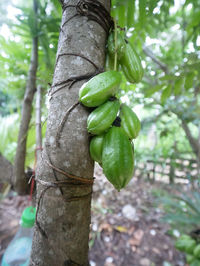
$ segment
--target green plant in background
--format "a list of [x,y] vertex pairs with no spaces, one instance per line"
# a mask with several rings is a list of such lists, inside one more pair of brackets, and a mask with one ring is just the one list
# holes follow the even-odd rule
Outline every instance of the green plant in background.
[[157,202],[162,205],[166,213],[163,218],[163,222],[164,221],[170,224],[173,228],[177,228],[179,230],[183,233],[188,233],[195,228],[199,226],[200,216],[200,192],[198,191],[193,191],[189,194],[191,195],[182,194],[178,196],[174,195],[172,196],[168,194],[165,195],[165,196],[158,199]]
[[[6,159],[7,159],[12,163],[13,163],[16,150],[17,142],[17,138],[19,126],[19,116],[17,113],[13,113],[15,114],[8,115],[4,117],[0,117],[0,126],[1,124],[0,131],[0,140],[1,138],[0,147],[0,153],[4,155]],[[35,154],[35,127],[31,125],[28,134],[27,146],[26,163],[25,162],[26,167],[33,167]],[[46,128],[45,124],[42,128],[42,134],[44,138]]]
[[187,235],[181,235],[177,240],[175,244],[175,247],[179,250],[185,253],[186,255],[186,259],[187,263],[191,266],[199,266],[200,264],[200,242],[192,238],[191,236]]
[[[200,242],[199,229],[195,230],[198,228],[200,219],[200,191],[194,191],[190,192],[190,195],[183,194],[177,195],[171,195],[167,192],[163,190],[153,190],[152,194],[157,198],[156,203],[162,206],[165,212],[165,213],[162,219],[165,222],[169,223],[174,230],[175,228],[176,234],[172,233],[172,235],[177,237],[175,244],[176,249],[185,253],[186,255],[186,259],[187,263],[191,266],[200,266]],[[181,236],[179,235],[181,231]]]
[[19,124],[19,115],[15,113],[16,114],[9,115],[4,117],[0,117],[0,126],[1,124],[0,131],[0,140],[1,138],[0,147],[0,153],[4,155],[9,161],[13,163],[14,158],[16,149],[17,141],[18,130]]

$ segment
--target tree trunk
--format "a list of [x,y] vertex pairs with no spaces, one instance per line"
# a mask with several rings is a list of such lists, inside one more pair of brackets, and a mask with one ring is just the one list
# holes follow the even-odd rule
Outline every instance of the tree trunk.
[[[96,70],[95,65],[100,69],[104,64],[105,55],[106,33],[102,26],[95,21],[91,20],[84,16],[77,15],[77,10],[75,6],[79,1],[78,0],[72,1],[62,1],[64,7],[63,12],[62,23],[58,46],[57,57],[51,93],[50,106],[48,117],[45,143],[41,158],[37,170],[37,197],[38,203],[36,224],[33,241],[31,260],[30,265],[46,266],[77,265],[88,265],[88,246],[90,218],[92,184],[84,185],[83,181],[79,182],[66,177],[66,175],[71,174],[82,179],[87,183],[92,181],[93,177],[93,162],[90,157],[89,152],[89,138],[86,127],[86,122],[89,110],[81,105],[77,103],[79,90],[81,86],[86,80],[78,81],[70,88],[71,83],[62,82],[70,78],[94,73]],[[109,10],[110,6],[110,1],[103,0],[99,1]],[[58,184],[63,181],[70,184],[58,188]],[[73,105],[74,109],[67,116],[67,112]],[[63,175],[59,169],[63,171]]]
[[[20,194],[25,194],[27,189],[27,179],[25,175],[25,170],[26,144],[27,136],[31,117],[32,105],[34,94],[36,90],[36,75],[38,63],[38,39],[37,37],[33,37],[32,42],[32,49],[31,60],[29,70],[26,87],[24,98],[23,102],[22,111],[20,126],[18,138],[18,141],[16,153],[14,165],[14,187],[16,191]],[[35,13],[37,16],[37,0],[33,0],[33,4]]]

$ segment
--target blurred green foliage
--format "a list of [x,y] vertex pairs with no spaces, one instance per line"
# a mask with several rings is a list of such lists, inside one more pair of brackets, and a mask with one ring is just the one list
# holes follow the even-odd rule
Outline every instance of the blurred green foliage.
[[[119,0],[112,0],[112,6],[111,13],[119,26],[124,28],[123,32],[128,40],[132,43],[140,56],[146,73],[141,83],[135,84],[128,83],[124,76],[119,95],[121,101],[129,104],[142,120],[142,131],[135,143],[136,160],[141,161],[150,158],[169,157],[175,154],[179,154],[189,157],[194,157],[195,155],[182,127],[182,121],[186,122],[193,136],[197,140],[199,123],[200,107],[199,85],[200,75],[200,41],[199,37],[200,29],[200,9],[196,0],[172,1],[143,0],[139,1]],[[7,116],[20,111],[25,88],[27,73],[30,61],[31,45],[31,37],[37,35],[39,39],[39,65],[36,84],[44,86],[43,95],[47,91],[48,83],[51,83],[59,33],[59,25],[61,18],[61,7],[59,1],[55,0],[48,1],[44,0],[39,0],[38,24],[35,28],[35,20],[30,1],[17,0],[15,6],[8,2],[2,1],[0,8],[2,15],[0,21],[0,30],[8,29],[7,35],[1,33],[0,44],[0,61],[1,65],[0,76],[0,108],[1,116]],[[163,68],[144,52],[145,47],[165,67]],[[43,101],[43,112],[46,117],[46,109]],[[12,10],[15,14],[9,15],[8,10]]]

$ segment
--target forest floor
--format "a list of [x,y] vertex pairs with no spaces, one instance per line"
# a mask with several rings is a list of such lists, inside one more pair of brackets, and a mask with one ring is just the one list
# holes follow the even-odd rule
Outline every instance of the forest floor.
[[[164,211],[159,206],[155,206],[155,199],[153,191],[157,193],[160,189],[164,189],[173,194],[175,188],[166,184],[158,182],[153,184],[141,179],[133,179],[127,187],[127,188],[118,193],[103,175],[101,168],[96,167],[95,172],[96,179],[93,189],[92,214],[91,231],[89,244],[90,248],[89,258],[91,266],[185,266],[184,258],[183,254],[174,249],[174,239],[168,233],[170,226],[160,221]],[[0,202],[0,259],[10,241],[16,232],[18,227],[20,216],[25,206],[27,206],[28,197],[15,196],[11,195]]]

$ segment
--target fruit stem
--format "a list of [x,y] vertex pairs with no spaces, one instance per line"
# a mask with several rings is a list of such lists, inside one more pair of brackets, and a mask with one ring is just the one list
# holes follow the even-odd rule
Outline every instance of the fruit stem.
[[114,69],[116,72],[117,68],[117,23],[115,19],[114,22],[114,41],[115,49],[114,64]]

